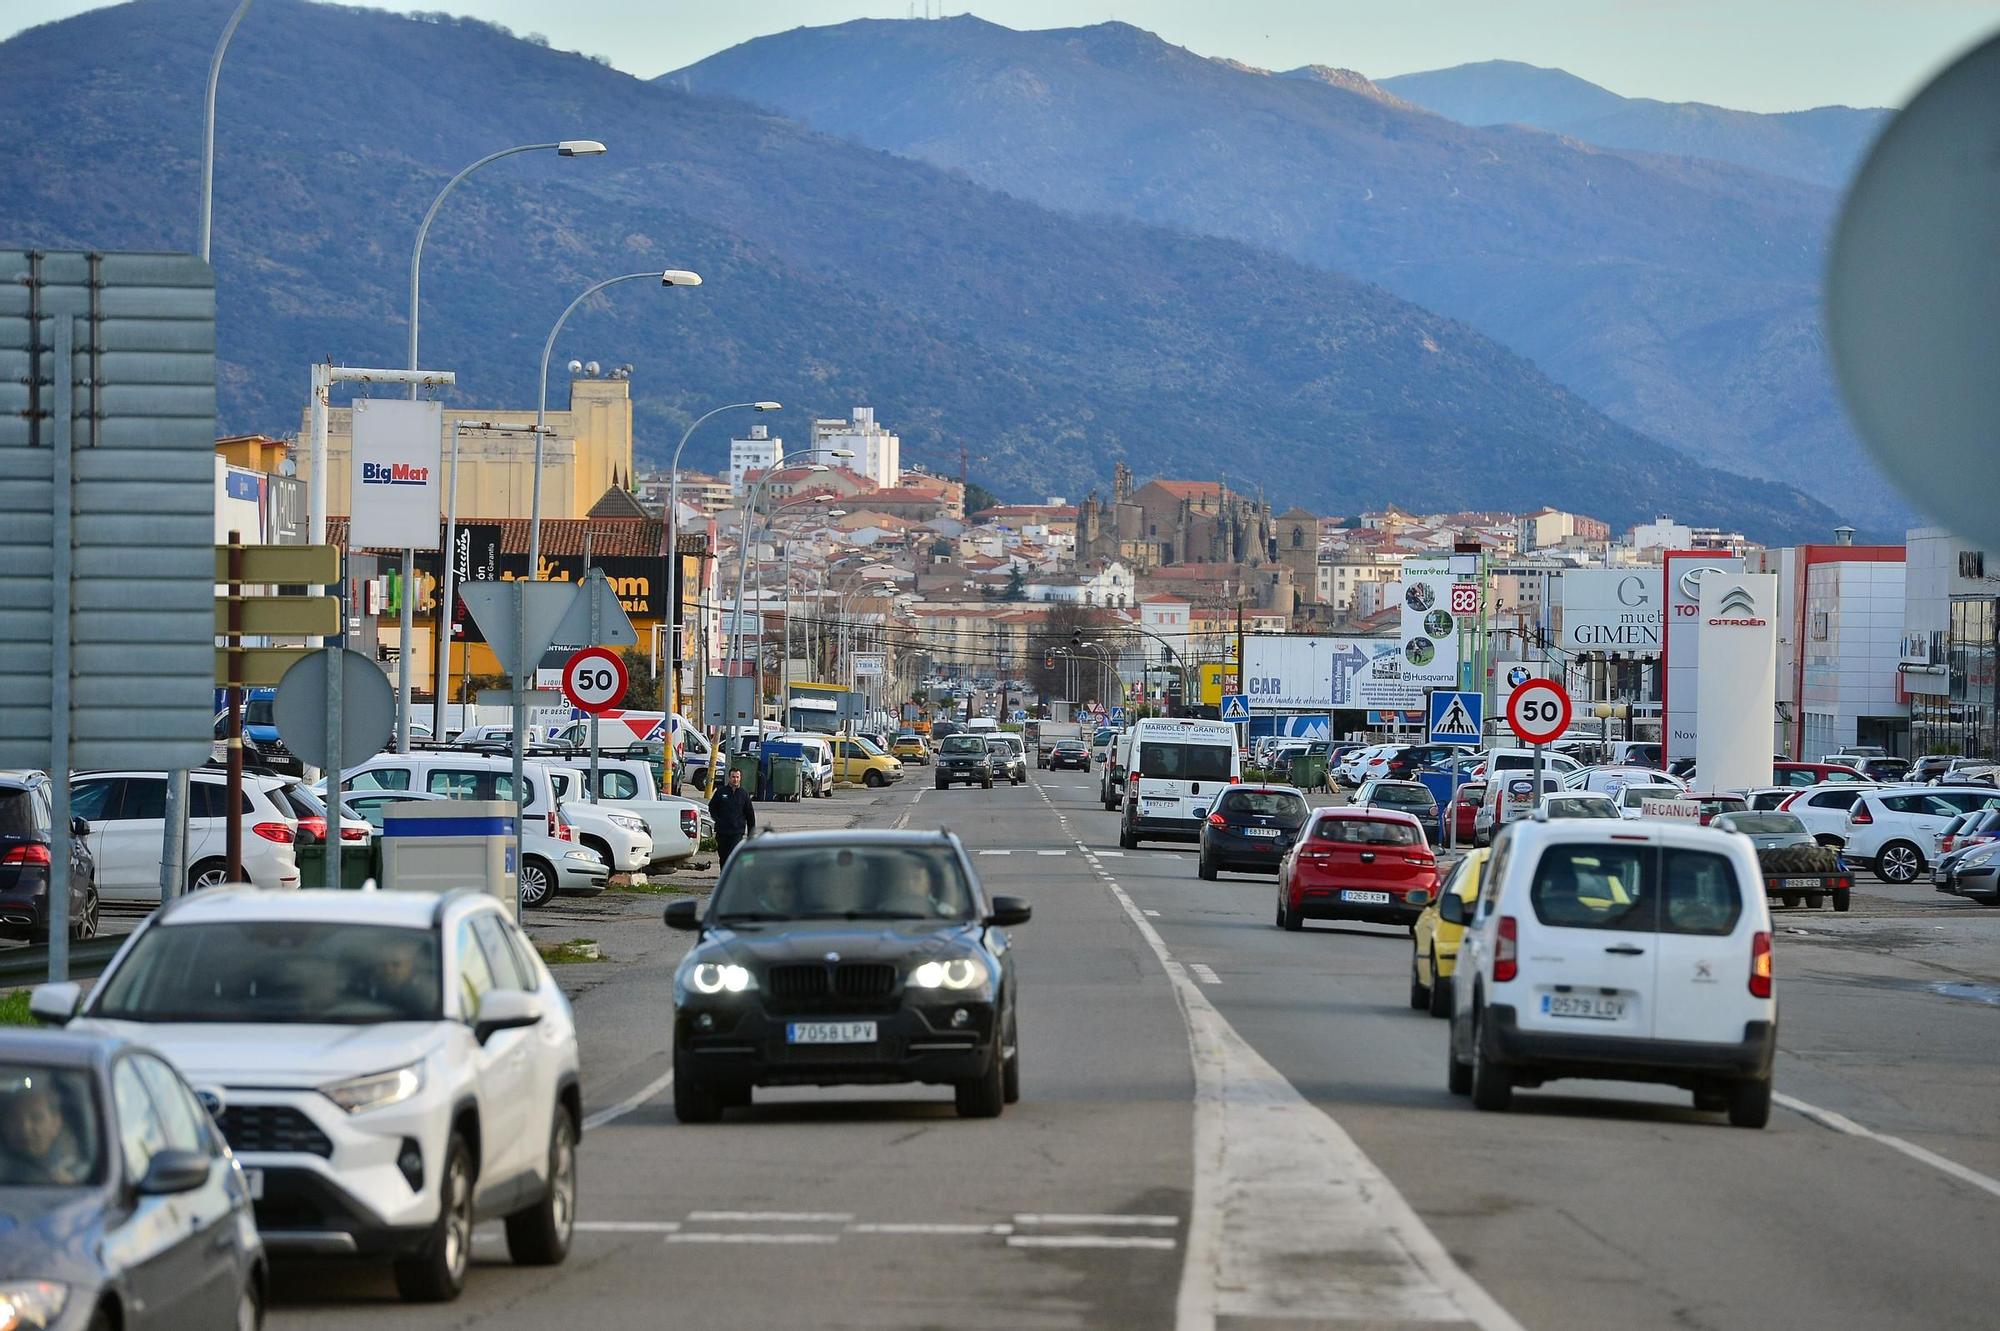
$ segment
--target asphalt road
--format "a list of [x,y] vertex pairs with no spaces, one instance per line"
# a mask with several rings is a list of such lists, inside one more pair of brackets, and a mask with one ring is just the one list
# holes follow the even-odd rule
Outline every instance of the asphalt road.
[[1037,917],[1017,933],[1025,1098],[995,1122],[958,1121],[942,1088],[759,1091],[755,1108],[709,1127],[676,1124],[667,1088],[669,975],[686,939],[658,926],[659,897],[608,896],[541,915],[537,935],[599,938],[608,961],[564,971],[584,1033],[589,1130],[581,1153],[583,1230],[569,1264],[550,1272],[513,1270],[495,1232],[483,1232],[468,1294],[450,1308],[405,1308],[378,1272],[342,1265],[281,1268],[272,1326],[523,1327],[1250,1327],[1989,1327],[2000,1292],[1992,1251],[2000,1216],[2000,915],[1912,889],[1874,890],[1855,913],[1780,916],[1781,1109],[1762,1133],[1733,1129],[1671,1090],[1565,1082],[1518,1095],[1515,1113],[1483,1116],[1444,1091],[1444,1025],[1406,1007],[1407,936],[1387,927],[1274,929],[1272,880],[1242,875],[1202,884],[1187,848],[1116,849],[1115,825],[1084,774],[1040,773],[1027,787],[933,791],[918,773],[887,793],[848,792],[791,820],[952,828],[964,838],[990,890],[1030,897]]

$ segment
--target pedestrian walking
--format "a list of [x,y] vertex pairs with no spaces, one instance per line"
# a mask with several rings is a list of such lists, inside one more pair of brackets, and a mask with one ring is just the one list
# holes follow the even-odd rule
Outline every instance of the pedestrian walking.
[[740,842],[756,831],[756,814],[750,793],[742,788],[741,771],[732,767],[727,774],[725,785],[716,791],[709,806],[715,829],[719,867],[726,865],[729,856]]

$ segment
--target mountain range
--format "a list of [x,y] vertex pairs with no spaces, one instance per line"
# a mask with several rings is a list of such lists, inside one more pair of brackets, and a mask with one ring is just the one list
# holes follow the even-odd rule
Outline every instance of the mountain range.
[[1893,527],[1906,515],[1848,430],[1822,349],[1819,280],[1836,194],[1826,187],[1724,162],[1613,149],[1525,127],[1462,125],[1347,71],[1316,66],[1277,74],[1192,53],[1126,24],[1021,33],[968,16],[930,22],[866,20],[759,37],[661,78],[670,86],[736,96],[859,143],[933,163],[974,181],[1074,215],[1112,215],[1243,242],[1370,282],[1490,335],[1614,418],[1722,468],[1793,482],[1867,528]]
[[[431,232],[424,265],[423,364],[458,372],[458,402],[530,402],[545,330],[574,293],[605,275],[692,266],[707,282],[691,292],[635,283],[599,298],[570,321],[553,357],[632,363],[639,440],[656,461],[693,415],[716,403],[776,397],[797,421],[867,402],[904,435],[906,457],[954,471],[961,445],[976,459],[971,474],[1009,498],[1084,493],[1122,460],[1142,475],[1223,476],[1235,487],[1340,513],[1392,501],[1432,509],[1565,505],[1624,524],[1667,512],[1777,540],[1824,532],[1834,513],[1790,487],[1717,469],[1609,419],[1480,332],[1354,278],[1226,237],[1040,206],[922,162],[845,142],[731,99],[645,82],[476,21],[267,0],[253,8],[231,46],[219,101],[215,241],[222,429],[296,431],[313,363],[402,364],[409,247],[424,207],[454,170],[501,146],[591,136],[611,146],[601,159],[528,154],[490,166],[452,195]],[[0,44],[0,115],[16,134],[0,173],[0,246],[184,249],[193,246],[202,79],[229,0],[143,0],[35,28]],[[720,423],[689,460],[713,467],[724,453]]]
[[1830,106],[1785,113],[1754,113],[1699,103],[1624,97],[1568,72],[1513,61],[1495,60],[1380,79],[1379,87],[1418,106],[1471,126],[1511,124],[1535,127],[1597,145],[1727,162],[1835,189],[1844,189],[1892,112],[1885,109]]

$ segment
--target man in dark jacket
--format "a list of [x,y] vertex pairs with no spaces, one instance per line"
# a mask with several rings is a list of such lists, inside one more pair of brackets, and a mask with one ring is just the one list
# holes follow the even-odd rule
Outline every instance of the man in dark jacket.
[[754,805],[749,792],[743,789],[740,771],[732,767],[728,773],[725,784],[712,798],[709,806],[715,829],[719,865],[725,865],[730,855],[740,842],[755,831],[756,821]]

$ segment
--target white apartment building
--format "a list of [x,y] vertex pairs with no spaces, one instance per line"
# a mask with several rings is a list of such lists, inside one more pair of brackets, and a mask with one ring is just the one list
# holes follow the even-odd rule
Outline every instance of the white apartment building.
[[1315,601],[1331,606],[1336,612],[1347,613],[1353,611],[1356,591],[1360,584],[1397,581],[1400,577],[1400,559],[1373,555],[1339,556],[1317,563],[1315,571],[1315,583],[1312,594]]
[[765,425],[752,425],[746,438],[731,438],[728,480],[732,494],[742,494],[745,476],[748,472],[769,470],[777,466],[785,457],[782,439],[771,435]]
[[873,407],[856,406],[851,419],[824,418],[813,421],[813,443],[816,458],[823,450],[844,449],[853,451],[853,459],[841,461],[841,465],[867,478],[878,488],[896,488],[901,481],[900,438],[877,424]]

